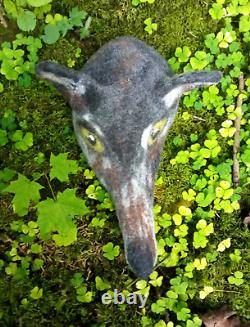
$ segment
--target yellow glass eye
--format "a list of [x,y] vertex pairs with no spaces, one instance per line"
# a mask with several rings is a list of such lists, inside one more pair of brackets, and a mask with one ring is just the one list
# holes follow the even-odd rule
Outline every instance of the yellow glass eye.
[[95,151],[100,153],[104,151],[104,146],[102,142],[100,140],[98,136],[94,133],[85,128],[81,128],[81,134],[87,144]]
[[163,130],[166,125],[167,121],[167,118],[165,118],[161,120],[154,124],[151,130],[150,135],[148,140],[148,144],[151,145],[158,139],[158,137]]

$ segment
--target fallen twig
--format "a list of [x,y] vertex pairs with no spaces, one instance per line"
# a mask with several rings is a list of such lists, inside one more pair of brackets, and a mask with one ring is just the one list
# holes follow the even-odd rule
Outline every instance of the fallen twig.
[[[240,147],[240,131],[241,119],[241,115],[235,119],[234,126],[236,130],[234,136],[233,155],[233,182],[235,187],[239,186],[240,179],[239,162],[237,157]],[[240,92],[237,99],[237,105],[236,103],[237,108],[241,108],[242,104],[242,97],[241,95],[244,89],[244,77],[242,72],[239,77],[239,90]]]
[[7,23],[4,17],[5,13],[4,14],[4,10],[2,6],[2,0],[0,0],[0,24],[4,26],[6,28],[8,27]]

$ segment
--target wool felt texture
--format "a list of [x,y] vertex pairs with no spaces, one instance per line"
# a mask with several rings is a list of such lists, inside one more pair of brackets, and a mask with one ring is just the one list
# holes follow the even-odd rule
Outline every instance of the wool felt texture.
[[158,169],[161,153],[167,133],[175,118],[180,98],[183,93],[192,89],[215,84],[220,81],[222,74],[216,71],[198,71],[175,75],[164,58],[151,47],[134,37],[119,37],[109,42],[103,46],[89,59],[81,70],[77,71],[52,62],[40,62],[36,68],[36,74],[40,77],[53,83],[69,102],[72,109],[73,122],[75,131],[79,144],[89,163],[102,183],[111,194],[115,205],[119,222],[123,236],[126,260],[134,272],[139,278],[146,279],[153,270],[157,256],[157,250],[154,230],[153,201],[154,182]]

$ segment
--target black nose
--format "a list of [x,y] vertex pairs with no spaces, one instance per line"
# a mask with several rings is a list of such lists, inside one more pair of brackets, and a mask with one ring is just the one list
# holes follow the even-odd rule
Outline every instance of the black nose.
[[139,240],[129,241],[125,246],[127,260],[131,268],[137,277],[141,279],[147,279],[148,277],[152,272],[153,271],[156,259],[156,253],[155,244],[151,242],[147,239],[142,240],[138,239]]

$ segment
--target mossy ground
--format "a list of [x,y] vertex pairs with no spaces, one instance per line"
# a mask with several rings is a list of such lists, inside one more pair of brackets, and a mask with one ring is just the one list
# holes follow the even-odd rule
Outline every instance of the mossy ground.
[[[98,232],[87,228],[88,220],[79,220],[78,243],[64,248],[55,247],[52,242],[47,242],[43,254],[46,259],[46,265],[40,276],[33,273],[25,283],[6,278],[0,280],[0,299],[4,312],[4,319],[0,326],[75,326],[89,326],[95,323],[106,322],[108,326],[140,326],[141,315],[136,306],[127,306],[125,311],[114,305],[108,308],[100,303],[92,303],[86,308],[76,300],[74,291],[70,285],[69,281],[75,271],[82,271],[87,281],[98,275],[112,281],[116,288],[122,289],[129,276],[133,277],[127,267],[124,256],[120,255],[118,265],[103,259],[101,252],[101,246],[109,241],[124,246],[114,213],[111,213],[107,227]],[[109,0],[82,1],[78,0],[68,1],[56,1],[53,11],[67,14],[70,7],[77,5],[92,15],[91,36],[82,42],[73,34],[53,45],[44,47],[41,52],[41,60],[56,60],[63,64],[67,64],[67,59],[74,58],[75,49],[80,46],[83,56],[76,62],[76,68],[81,67],[88,58],[103,44],[115,37],[123,35],[132,35],[141,39],[153,46],[167,59],[173,55],[176,47],[187,45],[193,50],[198,49],[205,35],[214,31],[218,28],[207,13],[212,1],[184,0],[171,1],[167,0],[157,0],[153,5],[143,4],[136,8],[132,7],[130,0],[117,1]],[[34,80],[30,88],[21,88],[11,83],[0,98],[0,110],[12,109],[16,114],[18,121],[27,120],[28,131],[32,132],[34,137],[34,146],[28,151],[21,153],[10,147],[0,148],[0,168],[8,167],[20,172],[30,177],[34,171],[40,170],[47,171],[48,167],[46,163],[38,168],[33,159],[39,151],[44,152],[47,163],[51,153],[69,152],[72,159],[80,158],[80,151],[73,133],[70,108],[54,88],[43,82]],[[180,200],[182,191],[188,188],[192,170],[187,164],[178,169],[169,163],[179,149],[174,146],[172,140],[175,135],[180,135],[184,140],[184,147],[188,141],[186,135],[196,132],[202,140],[207,132],[215,123],[215,118],[208,112],[202,112],[201,117],[205,118],[205,123],[193,121],[187,125],[178,115],[168,137],[162,159],[160,173],[163,177],[164,184],[156,188],[156,200],[164,210],[168,208],[173,211]],[[233,236],[236,247],[247,243],[247,231],[242,231],[238,217],[234,215],[222,215],[215,223],[218,230],[217,237]],[[15,218],[10,207],[11,196],[5,196],[0,199],[0,249],[3,254],[9,248],[11,240],[15,237],[8,227],[10,222]],[[232,300],[231,294],[215,293],[207,302],[207,307],[216,308],[227,302],[243,316],[248,317],[247,299],[250,292],[249,285],[246,284],[244,294],[235,295]],[[27,289],[33,288],[37,283],[47,295],[27,308],[20,306],[20,300]],[[218,290],[223,288],[221,282],[226,273],[227,261],[213,270],[209,269],[202,273],[202,280],[216,280]],[[149,17],[158,23],[158,31],[150,36],[144,30],[143,21]],[[83,191],[79,190],[79,195],[84,194],[84,184],[79,180],[83,177],[79,174],[70,181],[69,187],[83,187]],[[246,255],[242,263],[242,270],[250,262]],[[203,310],[198,302],[194,307]],[[52,195],[44,193],[44,197]]]

